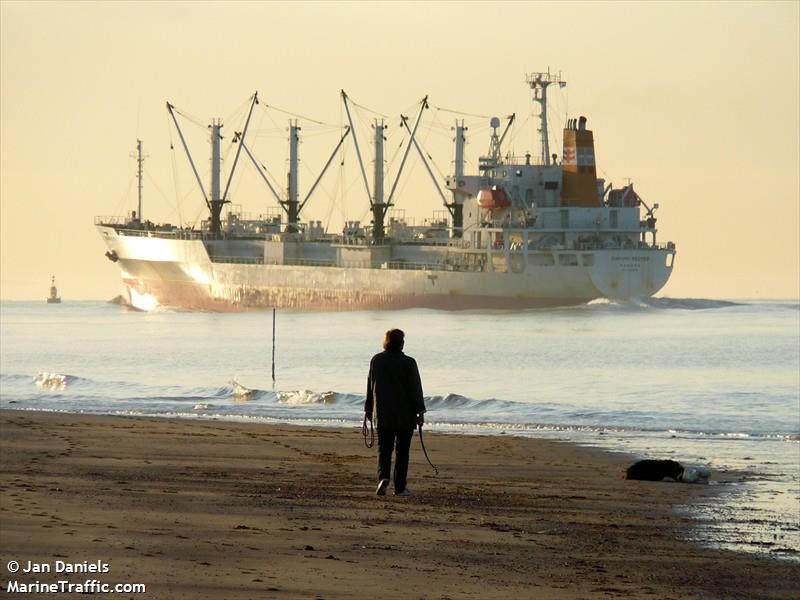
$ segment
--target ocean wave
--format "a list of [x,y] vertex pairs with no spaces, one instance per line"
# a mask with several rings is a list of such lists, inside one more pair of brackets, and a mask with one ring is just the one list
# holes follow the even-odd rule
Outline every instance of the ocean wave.
[[80,378],[67,374],[45,372],[40,371],[34,379],[34,384],[43,389],[54,390],[58,391],[66,389],[67,385],[80,380]]
[[281,391],[277,392],[277,401],[283,404],[294,405],[333,404],[337,402],[337,393],[330,391],[320,393],[307,390],[298,390],[296,391]]
[[31,375],[27,374],[9,373],[2,373],[0,376],[0,382],[7,384],[19,383],[23,382],[27,384],[31,381]]
[[445,396],[433,396],[426,398],[426,406],[428,409],[443,408],[456,408],[469,406],[474,404],[474,400],[462,395],[450,393]]
[[[627,300],[612,300],[603,298],[591,301],[580,307],[584,309],[597,310],[636,311],[643,310],[656,309],[669,310],[673,309],[684,310],[699,310],[720,309],[748,305],[744,303],[725,300],[693,298],[652,297],[654,298],[634,298]],[[564,308],[563,310],[569,310],[569,308]]]
[[229,382],[229,383],[232,388],[231,396],[238,399],[250,399],[258,391],[246,387],[241,384],[234,379]]
[[[67,408],[71,410],[107,412],[124,409],[138,409],[150,413],[169,411],[184,412],[213,411],[222,415],[247,415],[282,418],[339,419],[361,418],[365,396],[333,390],[321,391],[310,389],[266,390],[248,386],[234,378],[219,387],[168,385],[154,385],[143,382],[103,382],[66,373],[41,371],[34,377],[14,373],[2,375],[4,405],[15,405],[21,408]],[[443,426],[498,429],[556,429],[566,431],[589,431],[622,432],[689,437],[717,436],[732,439],[771,439],[798,442],[798,432],[777,419],[754,421],[750,427],[740,419],[727,419],[723,413],[704,415],[700,418],[664,407],[634,410],[628,405],[606,406],[583,406],[577,404],[477,398],[452,392],[441,395],[430,395],[425,398],[428,422]]]
[[646,306],[654,308],[671,309],[696,310],[719,309],[747,305],[744,303],[724,300],[693,298],[676,298],[663,297],[659,298],[650,298],[637,301]]

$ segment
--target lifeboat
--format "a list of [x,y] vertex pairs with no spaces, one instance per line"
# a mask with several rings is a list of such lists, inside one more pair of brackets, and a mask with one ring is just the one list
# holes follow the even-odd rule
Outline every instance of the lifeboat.
[[480,208],[489,209],[497,209],[511,207],[511,202],[508,195],[503,187],[495,185],[489,188],[481,188],[478,195],[478,204]]

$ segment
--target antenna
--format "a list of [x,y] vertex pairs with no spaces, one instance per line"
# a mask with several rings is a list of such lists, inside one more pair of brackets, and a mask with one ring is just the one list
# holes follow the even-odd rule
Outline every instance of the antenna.
[[541,160],[543,165],[550,166],[550,158],[547,119],[547,88],[552,84],[558,84],[559,88],[565,87],[566,83],[561,77],[561,73],[555,74],[551,74],[549,68],[547,72],[536,72],[527,74],[526,81],[533,91],[533,101],[539,104],[540,108],[540,126],[538,130],[540,135],[541,143]]
[[500,126],[500,119],[496,116],[491,118],[490,122],[490,126],[493,130],[491,136],[489,154],[489,156],[496,161],[500,158],[500,148],[498,131],[497,131]]
[[493,130],[491,135],[489,153],[489,158],[495,166],[501,162],[501,146],[509,130],[515,119],[515,113],[507,117],[508,121],[502,135],[498,135],[498,129],[501,125],[501,121],[499,117],[492,117],[490,121],[490,126]]
[[142,203],[143,181],[143,164],[148,155],[142,154],[142,140],[137,139],[137,149],[136,154],[131,154],[131,157],[135,158],[137,162],[138,199],[138,212],[137,214],[138,222],[143,222],[142,217]]

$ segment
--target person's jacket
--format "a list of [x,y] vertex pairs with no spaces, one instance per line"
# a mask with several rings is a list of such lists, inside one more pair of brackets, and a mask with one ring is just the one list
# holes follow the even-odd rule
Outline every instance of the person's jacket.
[[425,412],[425,408],[421,381],[416,361],[402,352],[386,350],[372,357],[367,382],[367,393],[365,405],[365,412],[374,416],[376,426],[380,428],[402,430],[415,429],[417,421],[417,415]]

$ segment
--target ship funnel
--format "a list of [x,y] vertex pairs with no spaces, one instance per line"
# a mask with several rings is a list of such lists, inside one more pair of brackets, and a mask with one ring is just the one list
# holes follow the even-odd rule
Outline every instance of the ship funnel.
[[563,147],[561,199],[564,206],[595,207],[599,206],[599,200],[597,189],[593,134],[591,130],[586,129],[587,118],[582,116],[578,119],[569,119],[566,127],[563,132]]

